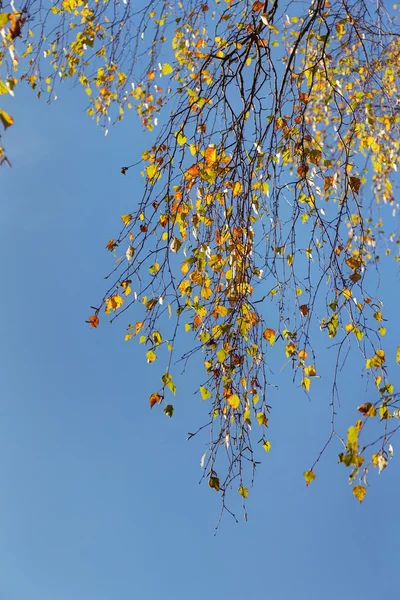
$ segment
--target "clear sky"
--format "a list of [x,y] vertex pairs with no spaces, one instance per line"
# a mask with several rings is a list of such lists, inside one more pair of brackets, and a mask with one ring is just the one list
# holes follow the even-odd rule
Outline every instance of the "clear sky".
[[[21,89],[5,106],[17,120],[4,139],[13,168],[0,170],[1,325],[0,502],[0,600],[88,600],[229,599],[314,600],[395,598],[398,591],[399,526],[398,507],[400,471],[396,440],[394,458],[379,478],[375,473],[363,505],[359,506],[347,484],[348,470],[336,462],[340,447],[334,446],[326,453],[312,485],[306,489],[302,474],[313,462],[329,431],[329,354],[310,400],[292,383],[290,370],[283,374],[273,400],[270,437],[273,448],[260,467],[248,503],[249,520],[245,524],[235,498],[232,502],[240,523],[225,515],[215,538],[214,530],[219,514],[219,496],[204,484],[198,485],[201,476],[200,461],[206,438],[185,441],[188,432],[198,427],[206,409],[194,391],[195,367],[180,379],[174,418],[168,420],[159,408],[149,411],[148,399],[156,367],[147,365],[142,348],[123,341],[125,320],[93,330],[84,322],[105,289],[103,277],[113,264],[104,244],[119,231],[121,214],[130,212],[140,194],[140,174],[120,175],[120,166],[130,163],[145,140],[135,117],[112,129],[106,139],[84,113],[84,96],[65,89],[57,102],[49,106]],[[359,368],[347,364],[342,378],[343,423],[357,417],[353,407],[369,398]],[[394,267],[384,266],[389,282],[381,287],[394,349],[398,330],[398,274]]]

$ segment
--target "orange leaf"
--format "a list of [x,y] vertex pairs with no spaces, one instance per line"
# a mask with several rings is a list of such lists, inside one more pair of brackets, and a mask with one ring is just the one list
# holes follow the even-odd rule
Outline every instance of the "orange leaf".
[[270,345],[272,346],[275,340],[275,330],[271,329],[272,328],[268,328],[263,332],[263,336],[266,341],[269,341]]
[[199,173],[199,169],[197,165],[195,164],[194,163],[185,173],[185,178],[188,179],[194,179]]
[[110,239],[105,248],[111,252],[117,247],[117,243],[112,239]]
[[92,328],[96,328],[99,324],[99,319],[97,315],[93,315],[89,317],[89,321],[91,325]]
[[255,1],[252,6],[253,11],[256,12],[261,10],[264,9],[264,4],[266,3],[259,1]]
[[211,145],[206,149],[205,154],[205,158],[207,166],[211,166],[216,162],[217,158],[217,152],[216,148],[212,145]]
[[150,404],[150,408],[151,408],[156,404],[161,402],[162,398],[162,396],[158,393],[157,392],[152,394],[151,395],[149,399]]

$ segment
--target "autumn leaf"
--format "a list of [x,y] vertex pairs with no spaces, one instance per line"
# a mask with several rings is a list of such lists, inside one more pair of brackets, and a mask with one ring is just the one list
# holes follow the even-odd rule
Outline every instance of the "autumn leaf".
[[210,476],[209,481],[209,487],[210,487],[216,491],[219,491],[220,489],[220,482],[218,477],[213,475],[214,476]]
[[196,177],[199,173],[199,169],[197,165],[193,165],[186,170],[185,175],[186,179],[192,179]]
[[135,250],[134,249],[131,245],[129,245],[126,251],[126,258],[128,261],[129,262],[133,260]]
[[184,132],[180,131],[177,136],[177,138],[176,138],[179,145],[181,146],[185,144],[187,140],[187,137],[182,133]]
[[359,178],[355,177],[350,177],[349,180],[349,184],[352,191],[356,194],[358,194],[359,190],[360,190],[361,182]]
[[89,321],[92,328],[96,328],[99,324],[99,319],[97,315],[93,315],[89,317]]
[[266,416],[264,412],[258,412],[256,416],[258,424],[261,426],[268,426],[268,419]]
[[303,475],[307,486],[313,481],[316,477],[315,473],[311,470],[305,471]]
[[6,129],[14,123],[14,119],[8,113],[1,109],[0,110],[0,119],[5,129]]
[[357,409],[359,412],[365,416],[374,417],[377,413],[377,412],[375,408],[372,404],[371,402],[367,402],[358,406]]
[[126,227],[128,226],[132,219],[132,215],[130,214],[123,214],[121,217],[121,219]]
[[211,397],[211,394],[209,390],[204,386],[200,386],[200,393],[203,400],[205,400]]
[[244,499],[248,498],[248,488],[241,486],[240,486],[238,490],[238,492]]
[[170,419],[173,415],[174,411],[174,409],[173,405],[169,404],[164,408],[164,412]]
[[22,27],[26,21],[26,17],[18,13],[10,13],[9,16],[10,28],[9,28],[11,39],[14,40],[15,38],[20,36]]
[[262,445],[263,448],[267,453],[270,452],[271,448],[271,444],[270,442],[265,440]]
[[240,403],[240,399],[238,395],[236,394],[232,394],[227,397],[228,402],[233,409],[237,409],[239,407]]
[[240,181],[236,181],[233,185],[232,189],[232,193],[234,197],[238,196],[242,192],[243,188],[242,184]]
[[152,350],[148,350],[150,351],[146,352],[146,356],[148,364],[149,364],[153,363],[156,359],[157,357],[154,351]]
[[106,246],[106,249],[111,252],[116,248],[118,244],[116,243],[114,239],[110,239]]
[[270,328],[268,328],[264,330],[263,335],[264,339],[270,343],[270,346],[274,346],[273,345],[275,341],[275,330]]
[[217,157],[217,151],[214,145],[209,145],[205,152],[205,158],[207,166],[212,166],[216,163]]
[[3,28],[8,22],[10,18],[10,14],[8,13],[0,13],[0,28]]
[[158,393],[156,392],[152,394],[151,395],[149,399],[150,404],[150,408],[153,408],[154,405],[161,402],[162,400],[162,396]]
[[361,485],[358,485],[354,487],[352,491],[354,496],[355,496],[360,503],[362,503],[366,493],[366,489],[365,487]]
[[316,370],[314,366],[310,365],[304,368],[304,374],[308,377],[312,377],[316,376]]
[[309,313],[309,309],[307,305],[303,304],[304,305],[300,305],[299,308],[300,311],[303,316],[307,316]]
[[173,69],[171,65],[167,63],[164,63],[162,66],[161,72],[163,76],[165,76],[171,74],[173,71]]

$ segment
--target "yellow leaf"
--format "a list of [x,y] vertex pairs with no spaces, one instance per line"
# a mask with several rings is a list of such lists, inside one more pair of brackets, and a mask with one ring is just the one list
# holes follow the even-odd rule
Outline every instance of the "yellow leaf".
[[399,363],[400,363],[400,344],[397,348],[396,357],[396,362]]
[[307,486],[313,481],[316,477],[315,473],[311,470],[305,471],[303,475]]
[[237,181],[236,181],[233,186],[232,191],[234,197],[238,196],[241,193],[243,189],[241,182]]
[[0,28],[2,28],[8,23],[9,19],[9,13],[3,12],[4,13],[0,13]]
[[386,420],[391,418],[392,416],[387,407],[385,404],[382,404],[379,409],[379,415],[381,420]]
[[248,488],[241,486],[240,486],[238,490],[238,492],[242,497],[246,499],[248,496]]
[[237,409],[240,405],[240,399],[238,395],[236,394],[232,394],[227,398],[228,402],[233,409]]
[[124,341],[129,341],[133,336],[133,334],[126,334],[124,338]]
[[157,173],[157,165],[150,165],[146,167],[146,172],[147,176],[150,181],[154,179],[156,177]]
[[131,221],[132,217],[133,216],[129,214],[125,214],[121,216],[121,220],[122,220],[125,226],[128,226]]
[[162,66],[161,72],[163,76],[171,74],[173,71],[173,69],[171,65],[167,63],[164,63]]
[[0,110],[0,119],[5,129],[6,129],[14,123],[14,119],[8,113],[1,109]]
[[256,416],[258,424],[261,426],[268,426],[268,419],[264,413],[263,412],[259,412]]
[[308,365],[310,366],[305,367],[304,372],[305,375],[309,377],[313,377],[316,376],[316,370],[313,365]]
[[352,426],[348,430],[347,444],[348,450],[352,453],[356,454],[358,450],[358,431],[356,427]]
[[203,298],[208,299],[211,297],[212,293],[212,289],[209,287],[205,287],[201,289],[200,293]]
[[178,144],[181,146],[185,144],[187,140],[187,137],[181,132],[179,132],[176,139],[177,139]]
[[352,292],[351,290],[346,288],[347,289],[343,289],[342,292],[343,296],[347,299],[350,299],[352,296]]
[[144,323],[145,322],[136,322],[135,327],[134,335],[137,335],[140,331]]
[[310,389],[311,380],[309,378],[305,377],[304,377],[301,384],[304,389],[308,392]]
[[366,494],[366,489],[364,486],[358,485],[353,488],[353,494],[357,499],[361,504]]
[[156,360],[156,355],[153,350],[149,350],[146,354],[147,362],[150,364]]
[[271,447],[271,443],[268,441],[264,441],[262,446],[267,453],[270,451]]
[[200,386],[200,392],[203,400],[205,400],[211,397],[211,393],[210,392],[206,387],[202,386]]

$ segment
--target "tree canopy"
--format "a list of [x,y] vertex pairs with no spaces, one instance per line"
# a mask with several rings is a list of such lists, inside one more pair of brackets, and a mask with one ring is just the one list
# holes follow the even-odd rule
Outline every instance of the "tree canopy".
[[[106,131],[130,109],[135,110],[150,139],[136,163],[121,167],[123,176],[138,168],[143,176],[142,190],[132,200],[132,211],[121,216],[122,228],[106,245],[114,260],[106,291],[87,320],[94,329],[107,317],[113,320],[129,309],[131,319],[124,340],[139,340],[149,364],[164,361],[164,372],[149,399],[150,407],[162,406],[167,417],[173,417],[172,397],[180,394],[177,361],[199,361],[205,367],[196,384],[199,398],[209,404],[209,420],[197,430],[210,429],[210,442],[201,464],[210,487],[221,493],[224,506],[226,492],[234,487],[245,500],[260,455],[271,450],[267,426],[273,427],[273,405],[269,396],[275,378],[269,367],[275,356],[292,371],[293,381],[311,395],[325,354],[315,351],[315,341],[323,336],[337,355],[332,365],[331,422],[327,442],[303,474],[307,485],[316,478],[316,467],[326,447],[336,439],[340,462],[348,468],[354,496],[362,502],[372,468],[384,470],[392,453],[391,439],[400,426],[400,397],[393,384],[393,370],[400,357],[385,353],[385,309],[375,290],[382,260],[399,260],[398,204],[395,199],[400,150],[400,45],[399,8],[377,1],[316,0],[300,2],[228,0],[134,2],[130,0],[29,0],[23,5],[1,3],[0,24],[2,37],[0,94],[11,94],[24,80],[38,95],[53,100],[66,80],[83,87],[88,114]],[[350,353],[355,365],[368,376],[370,401],[354,407],[354,419],[343,432],[336,427],[341,365]],[[4,129],[13,124],[12,116],[0,109]],[[1,147],[0,160],[8,165],[12,159]]]

